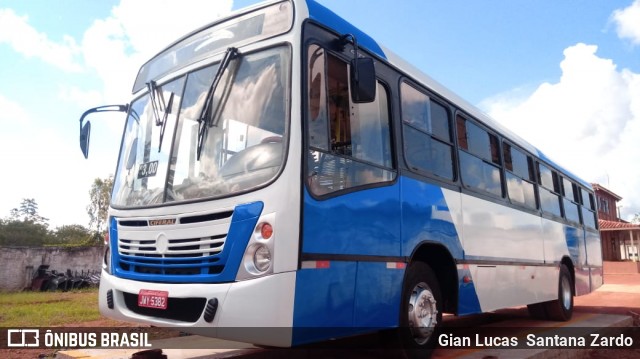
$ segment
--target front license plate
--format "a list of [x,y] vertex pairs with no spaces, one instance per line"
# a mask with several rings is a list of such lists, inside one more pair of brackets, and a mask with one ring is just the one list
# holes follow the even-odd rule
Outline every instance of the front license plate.
[[139,291],[138,298],[138,306],[151,308],[158,309],[167,309],[168,299],[168,291],[144,290],[145,289]]

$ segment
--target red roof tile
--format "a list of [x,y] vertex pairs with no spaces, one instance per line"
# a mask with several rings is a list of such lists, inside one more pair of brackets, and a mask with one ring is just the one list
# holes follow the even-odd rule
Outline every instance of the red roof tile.
[[640,230],[640,225],[626,222],[612,221],[598,219],[599,225],[601,231],[605,231],[628,230]]

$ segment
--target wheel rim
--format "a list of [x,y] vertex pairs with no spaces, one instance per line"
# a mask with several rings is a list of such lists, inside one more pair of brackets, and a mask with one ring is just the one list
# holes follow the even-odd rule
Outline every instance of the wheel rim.
[[561,291],[562,301],[563,307],[568,311],[571,307],[571,303],[572,295],[569,280],[566,276],[564,276],[561,281]]
[[425,283],[421,282],[414,287],[410,296],[408,306],[408,317],[409,327],[416,343],[420,345],[425,344],[430,338],[437,323],[437,306],[436,300],[429,286]]

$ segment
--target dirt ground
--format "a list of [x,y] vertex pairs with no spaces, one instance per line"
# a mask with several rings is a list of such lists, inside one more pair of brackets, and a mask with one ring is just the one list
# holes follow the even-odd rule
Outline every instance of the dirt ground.
[[[605,285],[598,290],[585,296],[575,297],[574,303],[576,312],[611,314],[629,315],[634,317],[634,327],[640,327],[640,274],[622,274],[618,275],[605,275]],[[640,343],[633,343],[639,349],[606,349],[594,350],[581,357],[591,359],[635,359],[640,358]],[[16,349],[8,350],[0,350],[0,358],[14,359],[33,358],[55,358],[55,350],[39,349]],[[68,324],[63,327],[80,327],[91,328],[138,327],[140,325],[105,319],[94,321]],[[155,339],[179,336],[180,332],[164,328],[152,328],[150,334],[151,338]]]
[[[606,275],[605,273],[604,285],[598,290],[585,296],[575,297],[574,301],[575,311],[580,312],[612,314],[629,315],[634,317],[634,327],[640,327],[640,274],[632,274]],[[634,343],[634,346],[639,349],[605,349],[595,350],[590,353],[589,359],[635,359],[640,357],[640,343]]]

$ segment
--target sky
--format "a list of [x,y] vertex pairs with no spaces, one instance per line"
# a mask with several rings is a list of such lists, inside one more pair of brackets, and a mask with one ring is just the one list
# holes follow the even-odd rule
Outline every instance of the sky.
[[[529,141],[549,156],[588,182],[601,184],[623,198],[619,203],[622,218],[630,220],[640,209],[640,0],[511,1],[503,0],[464,1],[386,0],[317,0],[444,85]],[[92,142],[88,161],[82,156],[78,142],[80,116],[88,107],[129,102],[133,81],[140,66],[175,39],[234,10],[257,2],[252,0],[114,0],[96,1],[74,0],[0,0],[0,209],[0,218],[4,218],[26,198],[36,199],[41,216],[47,217],[51,228],[72,224],[88,225],[89,190],[94,179],[114,174],[124,118],[115,116],[102,121],[92,120]]]

